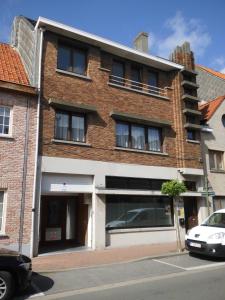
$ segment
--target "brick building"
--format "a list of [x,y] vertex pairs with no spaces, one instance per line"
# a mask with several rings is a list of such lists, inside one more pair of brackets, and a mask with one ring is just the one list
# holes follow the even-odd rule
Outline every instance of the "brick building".
[[[18,41],[17,46],[25,65],[29,70],[30,79],[41,78],[41,101],[39,162],[38,175],[40,189],[37,193],[35,208],[34,235],[34,255],[41,252],[70,247],[101,248],[176,241],[176,227],[174,223],[174,208],[179,209],[182,238],[187,229],[205,216],[205,200],[201,198],[202,180],[203,174],[199,138],[200,120],[199,116],[196,77],[193,54],[188,43],[176,48],[169,61],[146,53],[147,37],[143,32],[136,38],[136,50],[105,39],[41,17],[36,23],[20,16],[14,20],[13,38]],[[160,192],[162,182],[173,179],[185,180],[188,190],[175,208],[171,200]],[[26,51],[20,51],[21,46],[25,49],[29,42],[37,52],[32,52],[33,60],[29,60]],[[28,32],[28,42],[24,43],[24,31]]]
[[9,44],[0,44],[0,242],[0,246],[22,251],[30,256],[31,250],[31,245],[32,211],[34,196],[35,157],[37,129],[37,99],[35,89],[30,86],[28,78],[18,53]]

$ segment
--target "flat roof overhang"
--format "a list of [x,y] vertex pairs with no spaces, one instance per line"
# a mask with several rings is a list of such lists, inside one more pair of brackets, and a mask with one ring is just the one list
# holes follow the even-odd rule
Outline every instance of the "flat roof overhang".
[[184,66],[173,62],[169,60],[156,56],[155,56],[142,52],[136,50],[118,43],[109,40],[90,33],[85,32],[70,26],[65,25],[61,23],[47,19],[48,18],[39,17],[35,27],[35,30],[42,27],[49,31],[62,35],[66,37],[78,40],[92,45],[101,48],[101,50],[111,53],[118,56],[123,57],[130,60],[165,71],[170,71],[175,70],[179,71],[184,69]]

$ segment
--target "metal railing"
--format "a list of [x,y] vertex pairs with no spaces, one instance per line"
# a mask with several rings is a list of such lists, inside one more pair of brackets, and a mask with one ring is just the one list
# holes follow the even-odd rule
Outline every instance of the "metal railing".
[[164,97],[168,97],[167,88],[161,88],[153,86],[140,82],[135,81],[121,77],[120,77],[113,75],[109,75],[109,82],[115,85],[117,85],[121,87],[133,89],[133,90],[143,92],[148,94],[152,94]]

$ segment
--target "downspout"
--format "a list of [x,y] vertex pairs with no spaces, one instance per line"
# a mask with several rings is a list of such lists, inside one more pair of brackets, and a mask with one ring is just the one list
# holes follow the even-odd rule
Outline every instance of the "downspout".
[[38,72],[38,83],[37,87],[38,91],[38,97],[37,112],[36,133],[36,141],[35,158],[34,179],[33,187],[32,215],[31,236],[30,258],[31,257],[33,257],[34,247],[34,231],[35,221],[36,203],[36,199],[38,188],[39,188],[37,180],[38,180],[37,176],[38,170],[38,160],[39,140],[39,136],[40,118],[40,114],[41,94],[41,70],[42,58],[43,38],[43,34],[45,30],[42,28],[40,28],[40,40],[39,51]]
[[19,232],[18,245],[18,252],[22,254],[23,238],[24,216],[25,205],[26,199],[26,186],[27,170],[28,152],[29,132],[30,109],[29,103],[29,99],[27,99],[26,108],[25,130],[24,143],[24,151],[23,166],[22,185],[21,197],[20,212]]

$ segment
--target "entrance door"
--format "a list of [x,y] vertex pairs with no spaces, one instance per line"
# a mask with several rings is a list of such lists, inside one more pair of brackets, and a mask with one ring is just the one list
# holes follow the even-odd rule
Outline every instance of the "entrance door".
[[61,249],[70,247],[83,246],[86,244],[87,231],[88,219],[88,205],[84,204],[83,195],[77,196],[43,196],[41,202],[41,237],[40,246],[52,247],[52,249]]
[[187,231],[192,228],[198,225],[197,207],[197,199],[193,197],[184,197],[184,202],[185,220],[185,227],[186,231]]

